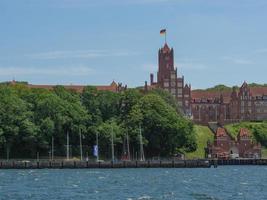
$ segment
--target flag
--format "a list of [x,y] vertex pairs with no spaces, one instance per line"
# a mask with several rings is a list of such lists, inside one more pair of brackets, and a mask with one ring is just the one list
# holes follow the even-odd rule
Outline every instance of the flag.
[[98,155],[98,145],[94,145],[93,148],[93,155],[97,157]]
[[160,29],[160,34],[162,35],[166,34],[166,29],[162,29],[161,31]]

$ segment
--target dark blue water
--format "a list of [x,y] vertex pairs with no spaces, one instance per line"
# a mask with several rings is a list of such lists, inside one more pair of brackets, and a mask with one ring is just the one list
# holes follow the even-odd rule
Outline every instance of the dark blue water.
[[97,169],[83,169],[79,170],[75,169],[53,170],[0,170],[0,200],[13,200],[31,199],[44,200],[55,199],[59,200],[64,199],[72,199],[79,200],[88,199],[92,200],[94,199],[115,200],[122,199],[126,200],[143,199],[178,199],[185,200],[189,199],[202,200],[216,199],[220,200],[227,199],[232,200],[236,199],[245,200],[256,200],[267,199],[267,167],[247,166],[240,166],[220,167],[216,169],[212,168],[208,169],[111,169],[109,170],[105,169],[101,170]]

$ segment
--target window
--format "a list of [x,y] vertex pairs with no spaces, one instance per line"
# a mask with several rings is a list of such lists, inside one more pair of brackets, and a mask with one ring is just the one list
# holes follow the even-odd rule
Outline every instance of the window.
[[169,87],[169,82],[164,82],[164,87]]

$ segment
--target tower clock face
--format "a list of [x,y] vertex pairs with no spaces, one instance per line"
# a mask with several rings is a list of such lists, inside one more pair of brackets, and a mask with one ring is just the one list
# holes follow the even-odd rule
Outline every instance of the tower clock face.
[[169,56],[166,56],[165,59],[166,60],[168,61],[169,60]]

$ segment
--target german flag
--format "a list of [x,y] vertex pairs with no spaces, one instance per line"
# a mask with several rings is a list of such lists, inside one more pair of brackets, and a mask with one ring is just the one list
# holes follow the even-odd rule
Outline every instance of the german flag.
[[160,35],[165,35],[166,33],[166,29],[161,29],[160,31]]

